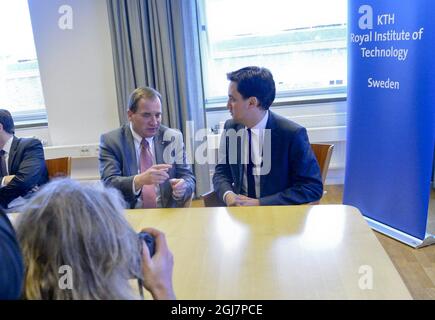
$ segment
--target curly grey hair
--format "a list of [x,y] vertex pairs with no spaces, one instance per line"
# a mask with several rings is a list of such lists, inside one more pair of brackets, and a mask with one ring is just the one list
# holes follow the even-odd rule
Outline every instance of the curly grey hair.
[[[24,299],[137,299],[129,283],[132,277],[142,277],[140,247],[137,235],[123,216],[124,206],[118,190],[105,187],[101,184],[84,186],[70,179],[57,179],[43,187],[24,208],[17,220],[17,235],[21,246],[26,268],[25,278]],[[59,285],[60,274],[59,267],[70,266],[73,272],[73,290],[61,289]]]

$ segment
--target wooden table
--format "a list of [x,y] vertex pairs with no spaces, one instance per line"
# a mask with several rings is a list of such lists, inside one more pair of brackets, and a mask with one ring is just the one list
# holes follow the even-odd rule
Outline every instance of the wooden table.
[[174,288],[178,299],[411,299],[409,292],[391,261],[360,213],[356,208],[342,205],[319,205],[313,206],[262,207],[242,208],[199,208],[127,210],[127,218],[136,231],[149,225],[165,232],[170,248],[174,255]]

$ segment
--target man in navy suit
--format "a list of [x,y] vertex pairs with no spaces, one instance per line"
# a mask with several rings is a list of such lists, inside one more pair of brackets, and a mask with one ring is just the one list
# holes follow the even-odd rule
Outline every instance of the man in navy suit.
[[1,183],[0,190],[0,205],[6,208],[15,199],[19,197],[27,197],[33,192],[37,190],[40,186],[48,181],[48,174],[45,162],[43,147],[40,141],[32,138],[18,138],[14,136],[15,131],[13,119],[9,111],[0,108],[0,179]]
[[161,125],[161,94],[152,88],[145,87],[134,90],[130,96],[128,104],[128,115],[129,123],[117,129],[102,135],[100,141],[100,152],[99,159],[101,179],[108,185],[119,189],[123,195],[130,208],[178,207],[182,207],[191,199],[195,186],[195,178],[190,167],[186,162],[186,156],[181,132]]
[[24,277],[24,268],[23,261],[19,245],[16,238],[15,232],[8,218],[0,207],[0,300],[9,299],[20,299]]
[[253,67],[247,67],[228,74],[227,77],[230,82],[228,93],[229,98],[227,106],[232,116],[232,120],[228,120],[225,124],[219,147],[219,159],[213,178],[214,188],[219,198],[228,206],[290,205],[307,203],[319,200],[323,192],[323,186],[319,166],[310,145],[305,128],[270,111],[270,107],[275,98],[275,84],[271,72],[265,68]]

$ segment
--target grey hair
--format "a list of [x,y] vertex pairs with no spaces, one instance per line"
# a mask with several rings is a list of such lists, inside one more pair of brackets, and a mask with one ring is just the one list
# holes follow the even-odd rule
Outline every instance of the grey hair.
[[[131,277],[142,277],[140,245],[136,234],[123,216],[123,201],[118,191],[112,188],[107,188],[100,184],[84,186],[70,179],[57,179],[44,186],[29,202],[23,209],[17,220],[17,236],[20,242],[26,268],[24,298],[29,299],[135,299],[136,297],[129,283]],[[59,267],[70,266],[73,272],[73,290],[61,289],[59,285],[60,276]]]

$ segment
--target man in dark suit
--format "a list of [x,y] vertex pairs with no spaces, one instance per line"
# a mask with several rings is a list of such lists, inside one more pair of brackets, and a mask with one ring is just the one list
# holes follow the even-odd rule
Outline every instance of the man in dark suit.
[[1,180],[0,195],[0,205],[6,208],[15,199],[19,197],[26,197],[39,188],[40,186],[48,181],[48,174],[45,162],[43,147],[39,140],[31,138],[18,138],[14,136],[15,131],[13,119],[9,111],[0,108],[0,176]]
[[195,178],[186,160],[182,135],[180,132],[161,125],[161,95],[154,89],[148,87],[135,89],[129,98],[128,109],[129,124],[101,136],[100,143],[100,153],[99,158],[101,179],[108,185],[119,189],[131,208],[178,207],[182,207],[191,199],[195,186]]
[[230,81],[229,90],[229,98],[227,106],[232,116],[232,120],[228,120],[225,124],[220,143],[219,154],[219,159],[213,178],[214,189],[227,206],[290,205],[307,203],[319,200],[323,192],[323,188],[319,166],[311,148],[305,128],[270,111],[269,108],[275,97],[275,85],[272,75],[268,69],[256,67],[247,67],[226,75]]
[[21,295],[24,277],[24,268],[22,256],[16,237],[15,232],[8,218],[0,207],[0,300],[9,299],[19,299]]

